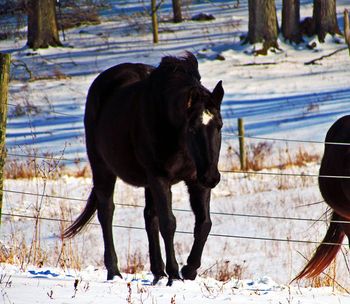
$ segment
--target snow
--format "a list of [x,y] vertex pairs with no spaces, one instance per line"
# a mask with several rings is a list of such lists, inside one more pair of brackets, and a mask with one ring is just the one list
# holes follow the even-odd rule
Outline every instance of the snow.
[[[255,46],[241,45],[240,36],[247,31],[247,0],[236,9],[233,0],[198,1],[184,7],[184,15],[188,20],[179,24],[171,24],[171,2],[166,0],[161,9],[160,42],[157,46],[152,43],[149,17],[144,13],[145,5],[142,1],[110,1],[111,8],[101,12],[103,22],[99,25],[84,26],[66,31],[65,47],[33,51],[25,47],[25,39],[0,41],[0,52],[10,52],[14,61],[10,86],[7,134],[8,160],[34,162],[20,155],[53,156],[54,160],[37,159],[35,164],[42,178],[6,180],[0,243],[3,252],[18,251],[11,264],[0,264],[0,299],[5,303],[230,303],[350,303],[350,298],[343,288],[350,284],[348,266],[349,250],[344,246],[337,259],[335,287],[312,288],[311,280],[290,284],[325,233],[327,208],[318,190],[316,178],[308,175],[317,175],[319,163],[310,163],[304,166],[276,170],[276,165],[302,151],[322,155],[325,133],[335,120],[349,112],[350,99],[349,78],[349,52],[345,49],[312,64],[306,63],[346,47],[342,37],[328,37],[323,45],[314,39],[316,46],[312,51],[304,45],[290,45],[279,40],[281,49],[266,56],[253,56]],[[144,267],[132,275],[124,272],[123,277],[107,283],[103,260],[102,235],[96,219],[82,234],[63,245],[59,237],[63,224],[53,219],[74,219],[80,212],[91,189],[91,179],[65,176],[53,180],[56,157],[72,171],[86,166],[83,120],[85,97],[90,84],[100,71],[122,62],[140,62],[157,65],[163,55],[182,55],[185,50],[192,51],[198,58],[203,85],[212,90],[220,79],[223,83],[225,95],[222,107],[224,140],[219,167],[225,170],[237,165],[237,118],[244,118],[247,145],[266,143],[271,145],[265,160],[268,168],[255,175],[222,173],[222,181],[213,192],[211,204],[213,227],[206,245],[198,278],[193,282],[176,281],[172,287],[166,287],[165,279],[155,286],[150,285],[153,276],[149,273],[148,246],[143,220],[143,190],[132,188],[118,180],[115,193],[116,211],[114,216],[116,248],[122,270],[139,260]],[[176,253],[180,266],[185,263],[192,241],[193,220],[184,184],[173,187],[174,211],[177,218]],[[12,217],[5,214],[40,215],[38,251],[30,250],[35,234],[35,220],[28,218]],[[216,19],[208,22],[189,21],[189,17],[202,12],[213,14]],[[311,16],[312,0],[301,1],[301,17]],[[226,266],[235,275],[223,282],[214,279]],[[342,27],[342,13],[348,1],[336,1],[339,22]],[[23,64],[29,68],[35,79],[30,81]],[[282,1],[276,1],[280,18]]]
[[64,273],[57,269],[31,269],[23,273],[12,267],[7,269],[3,267],[0,272],[6,276],[2,278],[2,297],[5,303],[97,303],[155,303],[159,304],[180,303],[202,304],[211,303],[265,303],[291,303],[310,304],[349,303],[349,296],[340,293],[328,287],[316,289],[278,285],[270,277],[264,277],[254,280],[231,280],[224,283],[209,279],[198,279],[194,282],[176,281],[172,287],[167,287],[165,280],[159,282],[157,286],[151,286],[152,277],[146,273],[125,276],[125,280],[103,281],[104,273],[91,267],[84,270],[78,276]]

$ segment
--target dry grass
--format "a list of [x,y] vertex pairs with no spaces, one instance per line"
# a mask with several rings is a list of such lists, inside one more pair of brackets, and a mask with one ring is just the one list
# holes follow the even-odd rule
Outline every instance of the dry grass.
[[212,277],[213,277],[218,281],[224,282],[228,281],[232,279],[241,280],[244,276],[245,266],[244,261],[242,265],[235,263],[232,264],[229,260],[217,260],[216,263],[209,268],[204,271],[201,275]]
[[272,144],[265,142],[260,142],[262,143],[248,145],[248,148],[246,162],[247,169],[258,171],[262,170],[266,165],[266,160],[270,154],[272,149]]
[[[41,224],[39,218],[41,214],[40,204],[33,212],[34,215],[32,239],[26,241],[21,236],[21,232],[14,230],[11,244],[0,247],[0,262],[20,264],[24,270],[28,264],[40,266],[48,264],[52,264],[52,260],[55,261],[53,265],[66,269],[68,268],[80,270],[84,264],[84,255],[79,255],[78,245],[72,240],[64,240],[58,238],[54,246],[54,256],[49,256],[42,247],[40,240],[41,230]],[[7,178],[28,178],[41,177],[45,179],[58,179],[64,175],[68,175],[78,177],[87,177],[91,175],[88,165],[77,161],[75,165],[75,170],[67,169],[54,159],[46,161],[29,159],[27,163],[21,164],[17,161],[7,164]],[[219,281],[225,282],[232,279],[242,280],[245,276],[246,264],[238,264],[233,261],[227,260],[218,260],[210,269],[206,270],[203,274],[214,278]],[[129,273],[137,273],[144,270],[146,264],[147,254],[136,251],[133,252],[127,251],[127,265],[122,268],[122,272]],[[252,163],[255,169],[263,168],[270,160],[272,146],[261,144],[251,147],[251,155],[255,157],[255,163]],[[294,158],[289,155],[284,157],[286,166],[294,165],[301,166],[319,159],[315,156],[305,152],[303,149],[299,149]],[[67,207],[61,206],[59,211],[54,217],[62,220],[59,224],[57,231],[63,232],[67,224],[67,220],[74,218],[71,211]],[[324,284],[321,286],[331,286],[332,280],[319,279],[319,281],[309,282],[314,286]],[[235,157],[233,150],[231,150],[231,154]],[[179,248],[180,251],[190,251]],[[285,150],[281,151],[281,153],[285,153]],[[276,162],[280,161],[277,157]]]
[[305,279],[305,285],[314,288],[328,287],[332,287],[333,291],[337,289],[338,291],[340,286],[339,285],[336,278],[337,274],[337,264],[336,260],[337,259],[333,260],[329,267],[321,274],[313,278],[307,279]]
[[[321,157],[320,153],[306,151],[303,147],[299,147],[296,153],[291,152],[287,145],[285,148],[280,147],[276,147],[270,143],[266,142],[260,142],[256,144],[251,144],[246,147],[246,170],[259,171],[266,169],[284,169],[292,167],[302,167],[310,163],[319,162]],[[226,152],[226,162],[229,170],[236,171],[241,169],[239,158],[239,152],[229,145]],[[275,157],[272,155],[273,151],[278,151]]]
[[82,260],[81,262],[81,257],[78,252],[79,252],[76,245],[72,239],[65,239],[62,237],[63,233],[69,224],[69,220],[73,217],[71,210],[67,209],[62,203],[60,206],[60,215],[59,230],[61,238],[59,240],[55,245],[55,251],[57,255],[57,260],[56,267],[58,266],[64,269],[69,269],[67,268],[81,270]]
[[33,239],[30,244],[27,243],[23,236],[17,236],[21,233],[13,233],[11,239],[11,243],[6,246],[2,245],[0,248],[0,262],[3,263],[15,264],[20,266],[23,271],[29,265],[34,265],[40,267],[47,264],[48,260],[48,253],[40,248],[40,243],[37,239]]
[[[61,269],[72,269],[81,270],[82,260],[77,246],[74,240],[70,239],[57,238],[54,242],[54,250],[49,252],[43,247],[42,240],[42,220],[40,219],[42,211],[41,207],[35,206],[34,214],[31,218],[32,228],[32,236],[26,239],[24,231],[18,230],[17,222],[16,222],[11,218],[8,220],[12,222],[12,232],[9,243],[5,245],[0,243],[0,263],[5,263],[17,265],[24,271],[29,265],[40,267],[47,265],[50,265],[63,268]],[[61,235],[72,217],[71,211],[62,205],[59,212],[59,225],[58,230]]]
[[315,153],[311,153],[307,152],[301,148],[299,148],[298,152],[295,157],[293,164],[294,165],[300,167],[307,165],[308,163],[312,163],[319,162],[321,157],[320,156],[319,154]]
[[133,253],[128,252],[127,259],[127,263],[126,267],[121,269],[122,272],[126,273],[133,274],[141,272],[145,269],[145,263],[144,256],[139,250]]
[[68,29],[85,25],[95,25],[100,24],[100,20],[98,12],[95,6],[81,6],[77,4],[72,3],[72,5],[63,10],[60,20],[59,18],[60,27],[64,29]]
[[30,179],[37,178],[48,177],[53,180],[57,180],[63,176],[67,176],[79,178],[81,177],[86,178],[91,177],[91,170],[89,164],[81,164],[80,161],[76,161],[74,165],[68,168],[58,159],[48,156],[48,158],[40,161],[34,157],[28,157],[26,161],[21,160],[17,159],[8,159],[5,164],[4,171],[4,175],[5,179]]

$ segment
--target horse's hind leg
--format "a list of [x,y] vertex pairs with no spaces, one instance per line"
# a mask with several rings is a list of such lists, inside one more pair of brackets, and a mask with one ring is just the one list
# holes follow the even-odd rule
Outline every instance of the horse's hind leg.
[[93,176],[93,183],[94,181],[93,191],[95,194],[98,201],[97,208],[97,213],[100,224],[102,229],[104,242],[104,262],[107,269],[107,280],[111,280],[116,276],[122,277],[118,268],[118,262],[117,257],[114,246],[113,237],[112,225],[113,217],[114,210],[115,208],[113,200],[114,186],[115,186],[116,176],[113,174],[99,163],[97,166],[92,166]]
[[153,284],[156,284],[160,278],[166,276],[164,269],[164,263],[162,259],[159,241],[159,220],[150,189],[145,187],[145,201],[146,203],[144,211],[144,216],[146,229],[148,237],[149,245],[150,262],[151,266],[151,270],[154,276]]
[[202,254],[208,235],[211,229],[212,223],[210,217],[210,189],[202,187],[196,184],[187,184],[190,197],[190,201],[192,209],[195,215],[194,242],[189,256],[187,260],[187,264],[182,268],[181,272],[184,279],[195,280],[197,273],[197,269],[200,267]]

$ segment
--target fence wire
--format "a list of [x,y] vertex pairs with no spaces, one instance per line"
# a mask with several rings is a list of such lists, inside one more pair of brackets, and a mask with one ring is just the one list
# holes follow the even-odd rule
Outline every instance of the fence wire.
[[[244,138],[253,139],[255,140],[274,141],[290,142],[297,143],[320,144],[327,145],[350,146],[350,143],[342,142],[317,141],[313,140],[291,139],[276,138],[268,137],[264,137],[244,135]],[[19,158],[42,159],[50,161],[55,161],[75,163],[80,162],[87,162],[87,160],[83,158],[69,159],[54,155],[50,156],[41,155],[25,154],[12,153],[8,153],[7,155],[15,158]],[[239,138],[243,136],[233,133],[225,133],[225,132],[221,134],[223,136]],[[62,115],[72,116],[73,115],[58,112],[54,112],[54,113]],[[344,177],[337,177],[340,178],[346,178]],[[16,105],[11,105],[14,106]]]
[[280,141],[285,142],[302,143],[318,144],[327,145],[333,145],[350,146],[350,143],[342,142],[336,142],[322,141],[310,140],[294,139],[274,138],[270,137],[266,137],[252,136],[246,135],[242,136],[235,133],[222,133],[222,136],[234,137],[239,138],[245,138],[258,140],[271,141]]
[[[350,176],[334,175],[324,175],[305,173],[299,174],[293,173],[257,171],[237,170],[227,170],[221,169],[219,172],[229,174],[258,175],[275,176],[296,177],[349,179]],[[221,212],[211,211],[211,215],[253,218],[279,220],[300,221],[317,222],[350,224],[350,221],[332,221],[324,219],[303,218],[265,215]],[[231,238],[255,240],[285,242],[297,243],[314,244],[318,245],[322,243],[315,241],[277,238],[273,238],[256,236],[249,236],[225,234],[211,233],[210,236],[215,237]],[[244,137],[249,139],[271,141],[280,141],[298,143],[304,143],[330,145],[338,145],[349,146],[350,143],[317,141],[311,140],[288,139],[252,136],[245,135]],[[69,159],[61,157],[27,154],[8,153],[7,155],[13,157],[19,157],[35,159],[40,159],[50,161],[79,163],[85,160],[83,159]],[[57,199],[71,201],[86,202],[86,199],[36,193],[6,189],[2,192],[17,194],[41,197],[52,199]],[[49,221],[71,223],[71,221],[67,220],[44,217],[37,217],[21,214],[17,214],[3,213],[4,216],[17,217],[31,219],[37,219]],[[145,230],[141,227],[120,225],[113,225],[114,228],[119,228],[135,230]],[[142,205],[128,204],[120,204],[116,203],[116,205],[121,207],[144,208]],[[172,210],[178,212],[192,212],[192,210],[175,208]],[[239,135],[232,133],[223,133],[223,136],[240,137]],[[70,114],[62,113],[53,111],[53,113],[58,115],[71,116]],[[184,234],[193,234],[193,232],[185,231],[177,231],[177,233]],[[328,245],[341,245],[343,244],[331,243],[325,243]],[[90,225],[99,225],[99,223],[90,223]],[[12,106],[16,105],[8,104]]]
[[[333,223],[350,224],[350,221],[342,220],[331,220],[316,218],[318,219],[310,218],[288,217],[282,216],[278,216],[255,214],[233,213],[228,212],[210,211],[210,215],[221,216],[243,217],[250,218],[269,219],[280,220],[299,221],[310,222],[317,223],[315,222]],[[40,197],[47,198],[65,200],[70,201],[68,200],[82,202],[86,203],[87,199],[76,198],[60,196],[51,195],[43,194],[28,192],[17,191],[4,189],[3,192]],[[123,208],[144,208],[144,205],[115,203],[116,206]],[[189,209],[173,208],[172,210],[176,212],[182,212],[193,213],[193,211]],[[323,203],[323,201],[319,201],[314,204]],[[18,213],[16,216],[20,216]]]
[[[212,237],[227,238],[244,239],[262,241],[269,241],[280,242],[293,243],[308,244],[321,245],[321,244],[333,246],[347,246],[346,244],[340,243],[325,242],[321,242],[306,240],[300,240],[288,238],[284,239],[285,238],[275,238],[255,236],[250,236],[227,234],[213,233],[209,233],[209,236]],[[26,215],[13,214],[7,213],[3,213],[4,216],[14,217],[18,217],[30,219],[50,221],[56,222],[73,223],[69,220],[58,219],[45,217],[38,217]],[[115,228],[125,229],[132,230],[145,230],[145,228],[136,226],[119,225],[113,224],[112,227]],[[181,234],[189,235],[193,235],[193,231],[176,230],[176,233]],[[87,225],[100,226],[100,223],[91,222]]]

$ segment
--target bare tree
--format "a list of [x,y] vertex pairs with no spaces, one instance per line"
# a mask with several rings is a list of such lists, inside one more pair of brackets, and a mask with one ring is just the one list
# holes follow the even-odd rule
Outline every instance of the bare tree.
[[28,39],[27,43],[29,47],[35,49],[42,48],[46,48],[50,46],[60,46],[62,45],[59,39],[58,29],[57,25],[56,6],[55,8],[56,0],[29,0],[28,7]]
[[350,53],[350,26],[349,13],[347,9],[345,9],[344,12],[344,32],[345,40],[348,46],[349,50],[349,55]]
[[266,54],[268,49],[272,47],[274,48],[278,48],[277,38],[278,36],[278,28],[277,17],[276,13],[275,0],[248,0],[249,16],[248,33],[247,42],[253,44],[263,42],[263,50],[259,51],[259,54]]
[[173,12],[173,21],[176,23],[182,22],[182,12],[181,8],[182,0],[172,0]]
[[338,24],[337,20],[336,9],[336,0],[314,0],[313,11],[313,18],[315,29],[315,35],[316,33],[320,42],[324,42],[325,37],[327,33],[333,35],[337,34],[341,34]]
[[300,26],[300,0],[283,0],[282,15],[282,31],[283,37],[287,40],[297,43],[300,43],[302,39],[301,37]]

